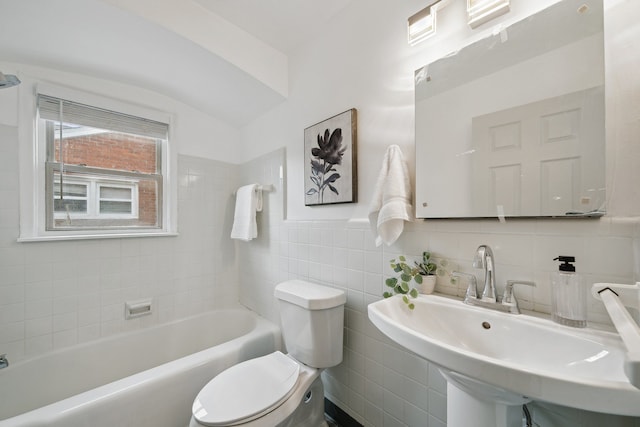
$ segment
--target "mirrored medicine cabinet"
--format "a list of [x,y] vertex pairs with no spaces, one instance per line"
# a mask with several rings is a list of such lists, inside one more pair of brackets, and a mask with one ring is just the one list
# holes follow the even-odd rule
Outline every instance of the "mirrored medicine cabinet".
[[555,217],[572,218],[599,217],[605,213],[605,128],[603,7],[602,0],[563,0],[492,35],[415,71],[416,157],[416,217],[421,218],[478,218]]

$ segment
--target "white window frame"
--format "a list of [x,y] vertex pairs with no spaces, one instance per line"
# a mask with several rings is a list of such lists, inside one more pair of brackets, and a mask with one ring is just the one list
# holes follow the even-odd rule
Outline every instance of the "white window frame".
[[[43,82],[35,78],[25,75],[19,88],[20,187],[20,234],[17,242],[137,237],[177,236],[177,151],[173,142],[174,138],[171,115],[153,108],[136,104],[136,94],[126,94],[132,97],[127,100],[118,100],[101,95]],[[153,229],[121,229],[47,230],[45,171],[46,155],[46,145],[44,138],[38,139],[38,131],[44,131],[37,128],[37,94],[42,94],[75,102],[169,124],[169,138],[162,145],[162,206],[162,220],[161,227]]]

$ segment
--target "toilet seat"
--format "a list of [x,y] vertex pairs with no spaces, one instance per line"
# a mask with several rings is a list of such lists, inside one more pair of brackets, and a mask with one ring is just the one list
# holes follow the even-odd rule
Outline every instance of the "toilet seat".
[[277,351],[268,355],[240,363],[224,371],[214,378],[200,391],[195,400],[192,409],[193,416],[201,424],[207,426],[226,426],[244,423],[260,417],[276,408],[289,398],[294,391],[300,372],[300,366],[296,361],[280,352]]

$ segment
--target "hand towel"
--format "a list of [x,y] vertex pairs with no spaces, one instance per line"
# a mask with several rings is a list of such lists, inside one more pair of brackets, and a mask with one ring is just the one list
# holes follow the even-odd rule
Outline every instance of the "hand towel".
[[412,192],[408,169],[400,147],[396,145],[390,145],[386,151],[378,179],[374,189],[373,198],[369,207],[369,218],[370,226],[375,238],[375,246],[380,246],[382,242],[389,246],[397,240],[403,231],[405,221],[413,221],[413,207],[411,202]]
[[262,191],[258,188],[258,184],[251,184],[240,187],[236,193],[236,201],[234,217],[234,221],[231,233],[231,238],[245,241],[249,241],[257,237],[258,233],[256,219],[256,212],[262,211]]

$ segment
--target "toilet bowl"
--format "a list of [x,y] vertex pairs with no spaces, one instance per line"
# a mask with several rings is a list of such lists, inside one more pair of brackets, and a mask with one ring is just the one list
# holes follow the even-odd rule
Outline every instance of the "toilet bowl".
[[200,391],[193,403],[190,427],[215,427],[228,426],[261,427],[328,427],[324,418],[324,390],[321,378],[322,369],[339,364],[342,360],[343,325],[345,297],[344,291],[299,280],[292,280],[276,285],[275,296],[279,299],[283,339],[289,352],[285,354],[279,351],[235,365],[216,376]]
[[322,370],[306,366],[286,355],[278,351],[268,355],[241,363],[226,370],[209,382],[200,392],[195,399],[192,410],[193,414],[190,427],[207,426],[211,427],[230,426],[256,427],[293,426],[324,427],[324,391],[320,376]]

